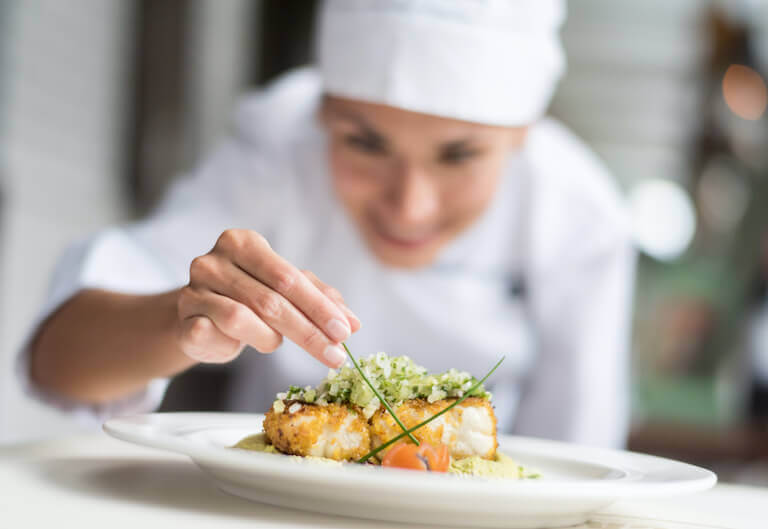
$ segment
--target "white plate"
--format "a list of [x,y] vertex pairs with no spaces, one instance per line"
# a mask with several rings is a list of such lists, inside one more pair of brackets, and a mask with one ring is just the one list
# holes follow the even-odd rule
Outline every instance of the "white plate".
[[658,497],[704,490],[715,485],[716,476],[708,470],[671,460],[629,452],[599,449],[523,437],[499,436],[500,450],[541,474],[543,478],[535,480],[494,480],[358,465],[328,466],[274,454],[258,453],[229,448],[243,437],[262,431],[263,415],[219,413],[165,413],[144,415],[110,420],[103,426],[106,432],[119,439],[188,455],[224,491],[255,501],[303,510],[381,520],[486,527],[529,528],[566,526],[585,522],[589,514],[618,499]]

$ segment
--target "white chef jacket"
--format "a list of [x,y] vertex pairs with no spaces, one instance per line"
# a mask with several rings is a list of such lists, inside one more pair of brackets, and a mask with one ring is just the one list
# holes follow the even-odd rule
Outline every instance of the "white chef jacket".
[[[556,121],[547,118],[531,126],[524,148],[511,155],[495,197],[483,216],[442,251],[433,265],[417,270],[390,269],[371,256],[338,200],[329,181],[326,138],[315,117],[322,90],[316,70],[309,68],[292,71],[263,91],[246,97],[237,110],[233,134],[194,172],[175,184],[155,214],[141,222],[109,229],[69,248],[56,269],[49,297],[34,328],[81,288],[99,288],[128,293],[155,293],[177,288],[187,283],[191,259],[210,250],[223,229],[246,228],[261,232],[280,255],[340,290],[364,327],[347,341],[352,351],[361,357],[379,351],[407,355],[434,372],[454,367],[481,376],[504,354],[507,359],[490,381],[501,430],[595,445],[620,446],[625,441],[628,419],[628,341],[634,259],[624,208],[610,178],[589,150]],[[231,405],[232,410],[265,411],[277,393],[292,385],[318,384],[328,369],[287,340],[274,354],[264,355],[246,349],[237,365]],[[117,414],[148,412],[159,406],[168,380],[153,380],[144,391],[121,400],[97,406],[83,405],[37,389],[29,382],[26,346],[20,355],[19,372],[32,395],[71,413],[100,421]]]

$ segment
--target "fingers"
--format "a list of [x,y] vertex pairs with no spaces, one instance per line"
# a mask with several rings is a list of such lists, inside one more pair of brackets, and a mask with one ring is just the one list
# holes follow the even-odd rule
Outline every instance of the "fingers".
[[333,300],[324,295],[306,276],[280,256],[271,251],[261,255],[259,259],[234,261],[250,275],[285,298],[300,311],[318,328],[322,330],[331,341],[338,343],[348,338],[352,331],[346,315]]
[[250,345],[260,352],[268,353],[273,351],[282,344],[282,336],[271,328],[246,306],[230,298],[208,290],[197,290],[190,288],[184,288],[180,294],[179,315],[183,320],[196,316],[205,316],[213,322],[217,329],[227,336],[241,343]]
[[304,274],[278,254],[274,252],[262,236],[254,232],[243,230],[227,230],[220,238],[213,252],[222,254],[248,274],[287,299],[334,342],[338,343],[348,338],[352,331],[347,315],[332,299],[327,296]]
[[182,320],[180,342],[182,350],[185,354],[196,361],[210,363],[224,363],[230,361],[239,355],[244,345],[237,340],[227,336],[220,331],[207,316],[193,316]]
[[195,340],[188,339],[191,354],[200,355],[202,347],[218,347],[222,353],[207,353],[209,358],[236,356],[234,342],[250,344],[260,351],[269,352],[279,346],[283,337],[287,337],[329,367],[338,367],[346,361],[346,353],[338,345],[361,327],[360,321],[344,303],[340,294],[309,272],[303,273],[275,252],[260,234],[247,230],[227,230],[222,234],[211,252],[193,260],[190,269],[190,282],[184,300],[180,301],[179,310],[187,335],[195,330]]
[[341,294],[337,289],[328,285],[322,281],[312,272],[308,270],[302,270],[301,272],[324,294],[335,302],[340,309],[345,313],[353,334],[361,328],[361,322],[353,312],[347,307]]
[[[213,291],[230,298],[249,308],[262,322],[281,335],[291,340],[329,367],[338,367],[346,361],[346,354],[343,349],[301,311],[285,297],[231,263],[225,263],[219,267],[219,273],[208,278],[207,283]],[[328,301],[336,311],[340,311],[333,302]]]

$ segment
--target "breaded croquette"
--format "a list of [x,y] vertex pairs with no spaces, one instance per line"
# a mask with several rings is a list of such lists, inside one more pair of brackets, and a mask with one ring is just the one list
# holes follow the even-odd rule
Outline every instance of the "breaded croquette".
[[285,410],[280,414],[271,409],[266,415],[263,426],[266,434],[273,445],[283,453],[294,455],[324,457],[340,461],[359,459],[370,451],[370,436],[368,422],[355,406],[333,403],[323,406],[298,402],[287,401]]
[[[414,433],[416,439],[435,445],[447,445],[454,460],[475,456],[492,460],[496,453],[496,418],[490,402],[491,394],[468,373],[452,369],[440,374],[430,375],[425,368],[416,364],[406,356],[390,357],[383,352],[359,360],[359,365],[329,371],[328,375],[316,388],[291,386],[287,392],[278,394],[264,421],[264,430],[271,443],[282,453],[304,456],[320,456],[337,460],[357,460],[403,432],[375,393],[392,406],[406,428],[411,428],[433,416],[461,398],[465,400]],[[376,455],[380,460],[387,454],[385,449]]]
[[[264,421],[264,430],[271,443],[282,453],[305,456],[318,456],[338,460],[355,460],[401,433],[401,429],[383,407],[367,421],[354,406],[332,403],[324,406],[288,401],[282,414],[270,409]],[[442,443],[448,446],[452,457],[457,460],[476,455],[486,459],[493,459],[497,449],[495,413],[487,399],[473,397],[466,400],[429,424],[414,432],[416,439],[435,445]],[[456,399],[447,399],[431,403],[423,399],[411,399],[394,409],[406,427],[411,428],[451,404]],[[388,449],[384,449],[378,456],[383,459]]]
[[[497,450],[496,418],[492,407],[487,399],[471,397],[425,426],[415,431],[414,435],[420,442],[424,441],[433,445],[444,444],[448,446],[452,457],[456,460],[476,455],[486,459],[493,459]],[[424,399],[413,399],[404,402],[393,410],[408,429],[448,407],[455,399],[446,399],[430,403]],[[402,431],[388,412],[383,407],[370,419],[371,449],[375,448],[398,435]],[[381,460],[389,449],[385,449],[377,455]]]

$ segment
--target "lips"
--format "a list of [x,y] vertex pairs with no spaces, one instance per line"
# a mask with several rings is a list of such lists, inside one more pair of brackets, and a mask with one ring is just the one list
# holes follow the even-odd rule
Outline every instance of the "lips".
[[379,228],[376,230],[377,234],[381,239],[390,244],[402,248],[413,249],[425,246],[435,241],[438,237],[438,231],[433,231],[427,234],[415,236],[411,235],[405,237],[391,234]]

